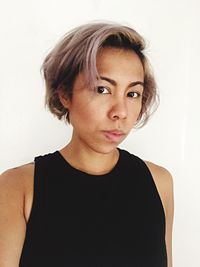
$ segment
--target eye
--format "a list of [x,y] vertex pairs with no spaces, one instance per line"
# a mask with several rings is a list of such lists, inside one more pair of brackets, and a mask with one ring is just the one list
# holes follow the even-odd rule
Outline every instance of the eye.
[[98,86],[97,85],[96,90],[99,94],[108,94],[109,93],[109,89],[106,87],[102,86]]
[[142,95],[138,92],[136,92],[132,91],[134,92],[129,92],[128,95],[128,97],[133,98],[138,98]]

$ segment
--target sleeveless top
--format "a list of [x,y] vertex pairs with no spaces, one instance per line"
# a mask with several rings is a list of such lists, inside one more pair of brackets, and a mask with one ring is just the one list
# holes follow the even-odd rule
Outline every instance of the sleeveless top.
[[119,160],[109,173],[102,175],[92,175],[76,169],[67,162],[59,151],[36,157],[35,156],[34,193],[31,213],[27,225],[26,234],[19,267],[80,267],[84,266],[99,267],[167,267],[167,256],[165,240],[165,215],[162,203],[151,173],[143,160],[125,150],[119,149]]

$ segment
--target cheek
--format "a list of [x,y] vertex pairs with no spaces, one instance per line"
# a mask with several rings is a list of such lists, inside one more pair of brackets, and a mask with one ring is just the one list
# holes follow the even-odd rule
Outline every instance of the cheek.
[[136,116],[135,121],[138,121],[138,118],[140,121],[142,108],[142,102],[138,108],[138,110]]
[[139,102],[131,103],[129,106],[129,112],[128,112],[130,116],[134,119],[138,117],[140,113],[142,108],[142,104],[141,101],[137,101]]
[[140,105],[139,103],[137,111],[137,117],[139,115],[142,109],[142,103],[140,101]]
[[103,120],[103,115],[104,113],[102,109],[97,107],[98,106],[93,104],[86,102],[88,103],[76,103],[73,107],[70,112],[70,120],[72,125],[75,126],[83,125],[90,128],[95,125],[95,122],[99,124],[101,120],[101,117]]

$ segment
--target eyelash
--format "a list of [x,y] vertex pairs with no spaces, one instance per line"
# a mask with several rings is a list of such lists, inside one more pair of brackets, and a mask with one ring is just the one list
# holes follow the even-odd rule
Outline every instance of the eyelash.
[[[101,89],[105,89],[109,91],[110,91],[110,89],[104,86],[98,86],[96,87],[97,93],[101,94],[105,94],[106,93],[102,93],[101,91],[101,93],[97,90]],[[137,97],[129,97],[132,98],[138,98],[142,95],[138,92],[133,91],[128,93],[129,94],[133,94],[131,93],[136,94],[137,94]]]

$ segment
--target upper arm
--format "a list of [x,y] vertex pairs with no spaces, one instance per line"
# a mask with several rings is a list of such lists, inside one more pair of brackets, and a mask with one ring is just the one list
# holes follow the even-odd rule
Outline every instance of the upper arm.
[[24,215],[24,192],[23,183],[18,170],[16,169],[12,169],[3,173],[0,177],[0,267],[16,267],[18,266],[21,253],[25,236],[26,226]]
[[168,258],[168,267],[172,267],[172,236],[173,228],[174,210],[174,194],[173,183],[173,179],[171,175],[168,171],[166,171],[163,178],[164,178],[165,197],[166,215],[166,243]]

